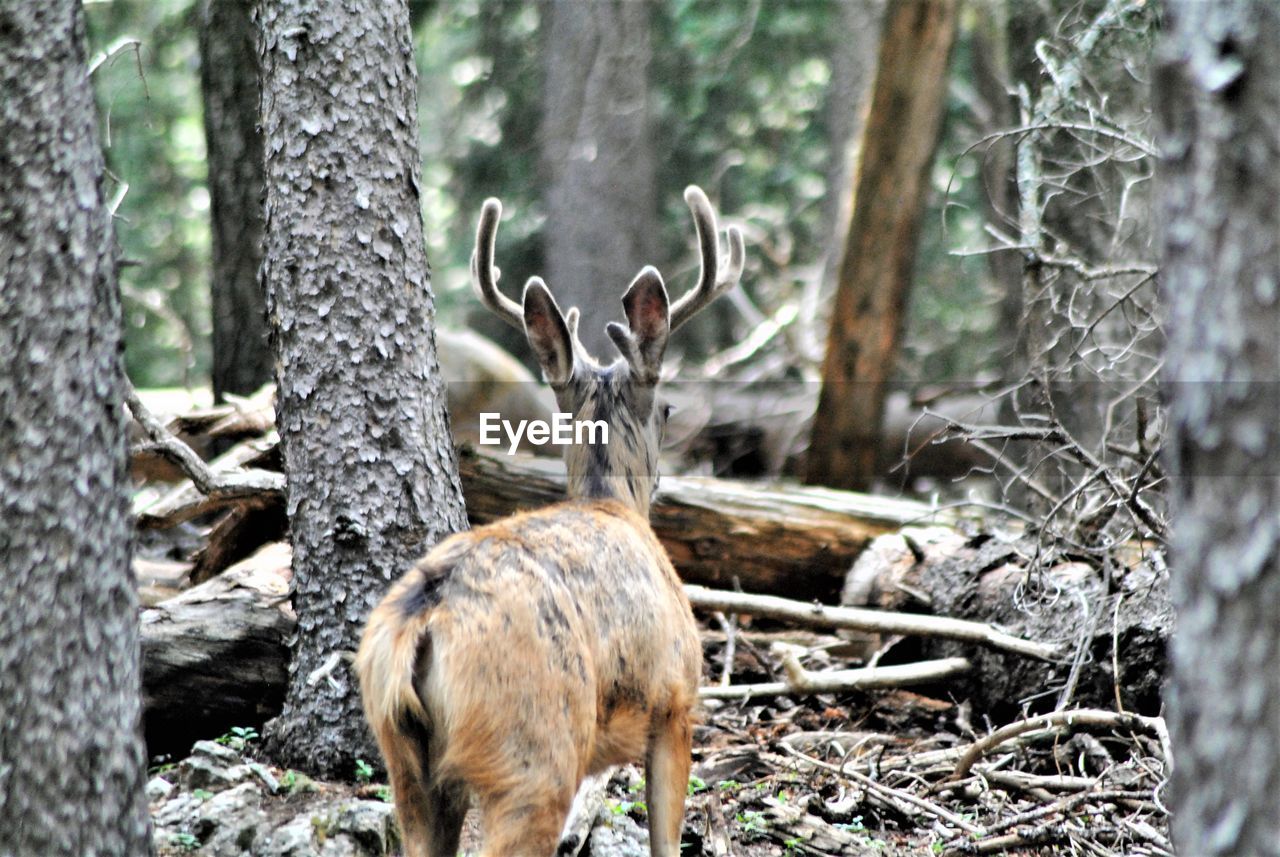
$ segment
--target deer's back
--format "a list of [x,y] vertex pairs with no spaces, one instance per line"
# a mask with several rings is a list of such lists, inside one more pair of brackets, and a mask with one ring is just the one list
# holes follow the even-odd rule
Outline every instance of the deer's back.
[[[640,756],[653,717],[692,704],[700,670],[700,646],[689,607],[668,557],[645,520],[616,501],[572,501],[517,516],[449,538],[425,557],[400,583],[389,601],[409,619],[426,617],[426,630],[415,682],[444,754],[440,769],[455,769],[480,788],[511,773],[490,769],[495,759],[512,759],[521,764],[561,767],[573,776]],[[583,750],[572,760],[552,751],[546,737],[566,738]]]

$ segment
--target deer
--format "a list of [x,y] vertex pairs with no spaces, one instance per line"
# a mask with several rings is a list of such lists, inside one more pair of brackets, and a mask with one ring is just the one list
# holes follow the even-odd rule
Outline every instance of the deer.
[[620,355],[607,365],[589,354],[578,338],[578,308],[563,313],[541,277],[528,278],[519,304],[499,291],[494,258],[501,203],[492,198],[483,203],[471,263],[471,282],[482,304],[525,335],[562,412],[608,424],[608,440],[566,445],[567,499],[449,536],[413,565],[370,614],[355,661],[366,717],[385,761],[407,857],[455,857],[465,813],[474,801],[483,829],[482,857],[548,857],[555,853],[573,798],[584,778],[621,763],[643,760],[652,856],[679,857],[702,656],[695,620],[676,571],[648,522],[667,411],[656,396],[668,336],[739,281],[746,256],[741,231],[729,226],[724,257],[715,213],[703,190],[691,185],[683,194],[692,214],[701,264],[696,285],[672,303],[659,271],[646,265],[621,296],[626,325],[610,321],[605,330]]

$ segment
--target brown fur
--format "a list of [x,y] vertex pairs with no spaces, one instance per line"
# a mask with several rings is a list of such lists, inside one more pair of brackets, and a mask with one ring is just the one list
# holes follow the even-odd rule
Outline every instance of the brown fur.
[[[474,795],[483,813],[489,853],[551,855],[580,779],[608,766],[647,757],[661,781],[650,781],[652,813],[664,819],[678,854],[679,823],[688,776],[690,721],[701,663],[698,635],[678,578],[646,520],[618,501],[569,501],[448,538],[399,581],[372,614],[356,661],[368,716],[393,777],[408,855],[441,857],[431,846],[438,832],[421,830],[420,809],[404,804]],[[409,718],[423,725],[419,736],[403,728]],[[435,604],[413,613],[405,609],[439,597]],[[436,588],[430,600],[420,595],[430,580]]]
[[520,305],[498,293],[492,254],[501,207],[494,199],[484,205],[471,270],[478,295],[496,313],[524,331],[562,410],[580,419],[607,421],[609,443],[586,443],[566,449],[570,500],[453,536],[438,545],[396,584],[370,616],[356,661],[367,717],[387,764],[408,857],[454,857],[467,804],[476,800],[485,829],[484,857],[551,857],[582,778],[617,763],[645,760],[651,849],[654,857],[678,857],[701,655],[696,626],[675,570],[647,522],[665,413],[654,397],[669,332],[734,283],[742,268],[742,235],[731,228],[727,271],[720,277],[715,216],[701,190],[686,191],[704,256],[699,285],[672,305],[657,270],[643,269],[622,298],[628,326],[612,323],[606,329],[623,358],[605,367],[585,352],[577,336],[577,311],[563,315],[542,280],[530,278]]

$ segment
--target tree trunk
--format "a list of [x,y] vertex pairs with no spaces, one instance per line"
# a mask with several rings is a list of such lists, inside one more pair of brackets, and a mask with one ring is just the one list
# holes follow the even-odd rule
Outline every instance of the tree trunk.
[[861,144],[867,104],[880,43],[880,26],[885,4],[882,0],[838,0],[836,26],[839,35],[833,42],[830,60],[831,70],[824,109],[826,115],[829,152],[825,173],[827,192],[823,210],[830,229],[830,251],[824,264],[822,284],[834,287],[838,272],[841,252],[848,232],[852,206],[852,176]]
[[1164,294],[1170,306],[1168,353],[1164,376],[1170,422],[1166,461],[1171,477],[1173,594],[1180,618],[1173,643],[1169,723],[1178,756],[1173,775],[1173,835],[1179,853],[1200,856],[1280,853],[1280,676],[1275,667],[1280,654],[1280,476],[1280,355],[1276,346],[1280,322],[1280,215],[1275,204],[1280,192],[1280,63],[1274,46],[1280,42],[1280,8],[1268,0],[1221,5],[1181,0],[1170,3],[1161,59],[1157,65],[1157,109],[1162,127]]
[[288,510],[295,553],[294,603],[299,630],[284,711],[269,731],[269,752],[282,763],[328,776],[352,774],[355,758],[376,759],[345,656],[357,647],[362,622],[387,585],[443,536],[466,526],[432,327],[435,316],[421,222],[416,87],[407,7],[400,2],[282,0],[261,4],[264,145],[266,152],[266,285],[269,312],[279,356],[278,421],[288,482]]
[[858,171],[853,215],[841,265],[823,372],[823,383],[811,437],[805,476],[809,483],[865,490],[873,480],[884,400],[897,355],[904,313],[906,308],[920,222],[929,185],[928,177],[941,125],[947,65],[956,27],[956,0],[890,0],[885,13],[879,61]]
[[199,33],[211,217],[212,381],[215,401],[223,401],[226,394],[249,395],[274,378],[274,360],[268,336],[264,294],[258,277],[263,255],[263,166],[262,135],[258,127],[259,59],[251,13],[254,0],[202,0]]
[[544,176],[546,279],[564,305],[581,308],[580,337],[591,353],[608,363],[617,352],[603,331],[606,322],[622,317],[618,295],[645,264],[658,264],[653,256],[658,231],[654,158],[650,139],[647,71],[650,55],[650,19],[652,4],[647,0],[596,0],[587,4],[570,0],[547,0],[542,4],[545,71],[543,118],[540,131],[541,167]]
[[103,165],[85,56],[82,4],[68,0],[8,2],[0,12],[0,266],[0,352],[8,362],[0,377],[0,599],[0,819],[0,854],[33,857],[58,854],[140,855],[149,852],[149,824],[143,791],[145,760],[140,733],[140,683],[137,608],[131,578],[123,391],[121,310],[116,278],[114,240],[102,188]]

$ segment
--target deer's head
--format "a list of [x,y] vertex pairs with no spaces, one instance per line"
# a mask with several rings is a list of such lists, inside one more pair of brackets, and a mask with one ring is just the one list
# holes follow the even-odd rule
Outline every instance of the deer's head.
[[573,420],[607,424],[609,438],[569,444],[565,449],[569,496],[583,498],[618,498],[647,516],[657,477],[657,456],[667,412],[655,398],[662,362],[670,335],[721,294],[733,287],[741,276],[745,254],[742,234],[735,226],[727,228],[728,256],[722,260],[716,215],[702,189],[690,185],[683,194],[693,216],[701,262],[697,285],[673,303],[658,271],[649,265],[639,272],[621,297],[626,324],[610,321],[605,330],[621,355],[606,363],[589,354],[578,337],[578,308],[563,313],[544,281],[535,275],[526,282],[520,304],[502,294],[497,287],[499,274],[493,263],[501,203],[492,197],[483,204],[471,266],[472,282],[481,301],[500,318],[524,333],[556,397],[558,408]]

